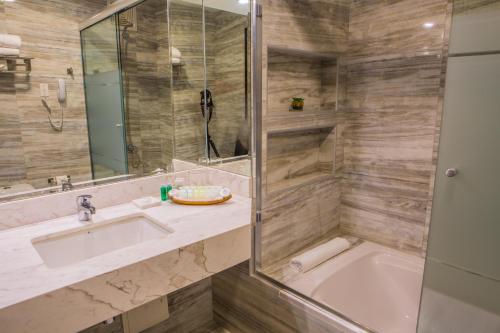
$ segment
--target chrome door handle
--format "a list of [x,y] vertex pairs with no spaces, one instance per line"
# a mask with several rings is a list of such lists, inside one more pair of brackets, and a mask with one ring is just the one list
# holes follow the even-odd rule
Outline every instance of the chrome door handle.
[[445,175],[448,177],[455,177],[457,175],[458,171],[458,170],[454,168],[450,168],[445,171]]
[[118,127],[123,127],[123,124],[119,123],[114,126]]

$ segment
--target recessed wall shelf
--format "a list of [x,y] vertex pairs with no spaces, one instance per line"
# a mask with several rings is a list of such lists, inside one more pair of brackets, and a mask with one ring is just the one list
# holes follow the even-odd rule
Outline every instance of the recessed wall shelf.
[[321,112],[312,114],[306,113],[291,112],[287,114],[271,115],[266,118],[266,125],[267,133],[277,133],[301,130],[324,128],[333,128],[337,121],[336,114],[331,112]]
[[334,113],[337,106],[338,55],[332,54],[324,54],[294,49],[274,48],[268,48],[268,55],[267,89],[268,99],[268,116],[285,115],[290,115],[289,109],[292,98],[304,98],[304,111],[293,112],[294,115],[303,114],[313,114],[323,112],[329,112]]
[[5,71],[0,69],[0,74],[8,73],[13,74],[23,74],[30,75],[32,67],[31,66],[31,62],[33,58],[28,57],[8,56],[0,56],[0,62],[6,62],[7,67]]
[[300,129],[268,133],[267,138],[267,192],[270,193],[298,186],[314,181],[333,176],[335,167],[335,140],[336,138],[335,127],[323,127],[319,128]]

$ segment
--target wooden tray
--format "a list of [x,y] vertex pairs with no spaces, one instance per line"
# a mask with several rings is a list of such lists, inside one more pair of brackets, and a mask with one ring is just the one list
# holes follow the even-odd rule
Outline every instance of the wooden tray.
[[210,205],[219,204],[227,201],[231,199],[232,195],[229,189],[220,186],[220,192],[224,190],[224,194],[218,194],[217,196],[213,196],[213,199],[205,197],[198,199],[196,197],[192,198],[186,198],[184,194],[183,190],[185,191],[189,189],[196,189],[200,190],[207,189],[214,191],[215,186],[199,186],[195,187],[182,187],[178,190],[174,190],[170,191],[169,196],[170,200],[175,203],[185,205]]

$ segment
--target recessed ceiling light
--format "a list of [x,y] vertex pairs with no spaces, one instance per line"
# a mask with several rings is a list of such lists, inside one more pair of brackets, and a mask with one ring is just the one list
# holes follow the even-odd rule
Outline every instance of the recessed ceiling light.
[[429,29],[434,27],[435,23],[433,22],[427,22],[423,24],[423,27]]
[[238,0],[239,4],[248,4],[248,0]]

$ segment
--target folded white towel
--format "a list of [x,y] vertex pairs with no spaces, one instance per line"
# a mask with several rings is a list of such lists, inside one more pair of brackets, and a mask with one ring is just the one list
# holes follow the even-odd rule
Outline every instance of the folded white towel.
[[19,49],[8,48],[4,48],[0,47],[0,55],[3,56],[19,56],[20,54],[20,53]]
[[172,47],[172,58],[179,58],[179,60],[182,56],[182,55],[179,49],[175,47]]
[[181,64],[181,59],[179,58],[172,58],[172,64],[176,65]]
[[16,35],[4,34],[0,34],[0,47],[11,48],[18,49],[21,47],[22,43],[21,37],[20,37]]
[[293,258],[290,263],[290,264],[296,271],[300,272],[304,272],[309,270],[340,253],[348,249],[350,245],[349,241],[341,237],[337,237],[302,254]]

